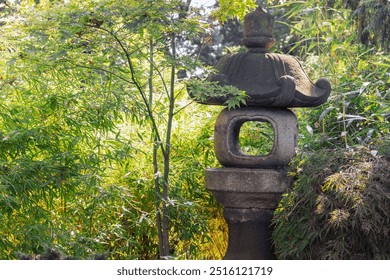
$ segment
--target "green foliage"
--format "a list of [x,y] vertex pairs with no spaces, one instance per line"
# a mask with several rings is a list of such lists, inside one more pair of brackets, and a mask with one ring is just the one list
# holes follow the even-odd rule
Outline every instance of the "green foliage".
[[295,180],[292,190],[285,194],[274,217],[275,229],[273,233],[273,238],[277,256],[281,259],[390,259],[390,247],[386,245],[388,243],[390,228],[390,216],[387,210],[390,206],[390,191],[389,160],[371,155],[370,151],[364,148],[352,150],[324,150],[315,154],[305,155],[295,161],[291,167]]
[[244,91],[240,90],[233,86],[228,85],[222,86],[217,82],[202,81],[200,80],[194,79],[187,82],[187,86],[190,92],[192,98],[197,101],[203,103],[209,98],[214,98],[223,97],[228,99],[224,103],[228,109],[233,109],[241,106],[246,104],[247,95]]
[[389,208],[389,191],[388,162],[379,156],[388,153],[389,137],[389,118],[390,58],[388,53],[377,48],[370,48],[359,43],[353,11],[346,8],[341,1],[335,1],[328,5],[326,1],[308,1],[295,3],[291,1],[282,6],[287,10],[284,24],[290,26],[290,35],[286,38],[292,42],[288,49],[292,54],[300,56],[304,68],[313,80],[323,77],[330,79],[333,88],[329,100],[323,105],[317,108],[296,110],[300,127],[299,143],[301,156],[294,163],[291,168],[295,179],[293,187],[282,199],[275,217],[276,228],[273,236],[278,257],[282,259],[378,259],[390,257],[388,249],[384,244],[388,243],[389,219],[383,209]]
[[384,143],[388,141],[389,129],[389,120],[388,111],[389,107],[390,69],[390,57],[388,53],[374,48],[369,49],[365,46],[358,43],[353,16],[353,11],[344,8],[343,3],[337,1],[330,7],[325,5],[322,9],[318,1],[306,1],[308,2],[289,3],[289,10],[286,15],[287,19],[287,25],[291,26],[289,40],[295,41],[289,51],[296,55],[299,55],[305,69],[313,80],[323,77],[328,78],[332,85],[332,92],[328,102],[318,108],[309,110],[297,110],[302,134],[301,145],[317,149],[323,147],[345,147],[357,145],[364,145],[373,150],[380,150]]
[[[338,66],[331,78],[333,81],[333,90],[328,102],[322,106],[309,112],[306,110],[298,110],[298,116],[306,121],[301,123],[301,131],[305,131],[304,136],[301,140],[310,144],[313,148],[326,147],[347,147],[357,145],[363,145],[368,147],[373,150],[378,151],[385,143],[389,141],[389,119],[388,110],[390,106],[389,99],[389,91],[390,79],[388,72],[390,68],[388,62],[390,56],[369,50],[365,55],[356,55],[363,49],[359,49],[351,57],[345,56],[336,56],[336,65],[344,65],[342,70]],[[311,70],[318,71],[315,66]],[[346,48],[345,52],[350,52]]]
[[[185,96],[186,87],[193,87],[196,99],[201,102],[210,97],[230,95],[226,107],[233,108],[245,104],[246,95],[235,88],[194,80],[188,84],[176,78],[179,71],[192,72],[200,66],[196,56],[189,56],[185,50],[207,27],[202,24],[194,9],[186,6],[187,1],[128,0],[42,1],[16,1],[8,6],[0,6],[0,97],[0,259],[18,258],[17,252],[39,255],[54,249],[64,255],[81,259],[105,252],[108,259],[155,259],[161,257],[161,228],[169,239],[169,256],[180,259],[221,258],[226,247],[226,225],[214,200],[204,188],[203,173],[205,168],[217,166],[213,148],[213,126],[219,109],[195,105]],[[290,34],[283,36],[282,45],[294,55],[298,55],[312,78],[326,77],[331,80],[333,91],[329,102],[317,109],[296,110],[301,126],[300,146],[304,151],[365,145],[372,155],[388,153],[384,144],[389,142],[389,81],[390,58],[385,49],[380,49],[371,34],[368,44],[360,45],[356,30],[356,13],[342,5],[341,1],[312,1],[288,1],[275,7],[288,13],[281,21],[290,28]],[[294,248],[276,238],[278,253],[283,258],[315,258],[307,250],[315,240],[332,240],[317,258],[388,258],[388,252],[378,249],[389,223],[388,219],[378,221],[378,213],[388,206],[388,193],[379,188],[384,178],[369,175],[388,164],[375,157],[355,156],[369,159],[368,164],[350,165],[336,154],[329,153],[330,159],[325,155],[300,164],[308,174],[323,170],[329,161],[336,165],[324,182],[298,175],[297,190],[286,196],[280,209],[276,235],[295,242]],[[243,16],[246,10],[254,9],[254,1],[220,1],[219,20]],[[263,149],[263,136],[253,142],[255,132],[244,131],[240,145],[256,154]],[[315,223],[314,232],[326,221],[329,232],[317,235],[303,223],[311,219],[310,213],[321,219]],[[317,197],[329,196],[335,205],[324,204],[324,212],[316,213]],[[336,236],[345,237],[348,231],[357,232],[350,244],[342,243]],[[352,166],[363,171],[361,176],[344,178],[342,174],[353,174]],[[288,212],[297,219],[292,225],[285,220]],[[363,206],[349,196],[366,198]],[[307,182],[320,187],[314,190],[307,189]],[[348,192],[351,180],[360,183]],[[356,244],[361,241],[367,250],[362,252]],[[378,210],[372,205],[385,205]],[[377,14],[371,6],[370,14]],[[340,250],[331,250],[341,244]]]
[[237,17],[237,18],[242,19],[249,9],[252,9],[256,7],[256,1],[254,0],[218,0],[219,5],[219,9],[214,12],[214,15],[218,18],[220,22],[225,23],[229,17],[230,18]]
[[273,149],[274,137],[274,132],[273,128],[271,124],[267,122],[251,121],[245,123],[240,127],[239,138],[239,145],[242,152],[249,155],[266,155],[270,153]]
[[[292,44],[290,45],[294,48],[292,41],[296,41],[300,43],[306,42],[301,40],[306,40],[309,45],[311,41],[320,39],[327,31],[341,28],[338,36],[345,37],[350,37],[349,31],[353,28],[354,42],[361,43],[368,47],[379,47],[386,51],[389,51],[389,32],[390,2],[378,0],[366,1],[354,0],[346,1],[334,0],[336,1],[314,0],[308,1],[272,1],[279,3],[272,7],[280,20],[279,23],[287,25],[295,31],[311,32],[314,36],[311,38],[301,38],[297,36],[292,40],[292,38],[287,38]],[[341,16],[346,20],[338,25],[333,25],[334,20]],[[346,25],[350,26],[347,30],[342,27]],[[305,17],[306,23],[300,20]]]
[[[15,259],[17,251],[29,254],[42,254],[50,247],[75,258],[89,258],[92,254],[107,253],[108,259],[157,259],[161,253],[158,217],[164,210],[164,218],[169,216],[168,233],[172,257],[181,258],[203,257],[202,246],[193,236],[204,236],[213,201],[203,188],[202,175],[205,165],[213,162],[211,130],[203,127],[205,113],[200,109],[189,117],[185,110],[190,102],[185,95],[185,85],[175,79],[176,70],[192,68],[197,63],[180,53],[175,54],[175,44],[198,33],[199,25],[197,18],[185,14],[186,9],[177,1],[74,1],[62,2],[42,1],[38,4],[24,2],[14,7],[14,16],[2,18],[0,85],[2,99],[0,114],[1,139],[0,144],[0,201],[1,205],[0,218],[0,259]],[[205,244],[211,241],[205,236],[202,240]]]

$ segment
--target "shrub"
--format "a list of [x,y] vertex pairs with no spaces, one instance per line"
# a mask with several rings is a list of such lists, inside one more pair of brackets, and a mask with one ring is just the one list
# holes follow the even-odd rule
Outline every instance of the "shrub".
[[364,148],[357,148],[353,150],[325,150],[309,155],[304,155],[292,164],[291,169],[296,180],[291,190],[284,195],[275,214],[274,221],[275,228],[273,235],[276,254],[279,259],[390,259],[390,246],[389,242],[390,224],[390,168],[390,162],[385,157],[373,156],[369,150]]

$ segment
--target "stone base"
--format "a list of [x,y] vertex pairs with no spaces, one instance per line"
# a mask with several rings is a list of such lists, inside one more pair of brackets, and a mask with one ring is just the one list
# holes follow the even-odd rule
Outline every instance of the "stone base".
[[263,169],[231,168],[206,169],[206,188],[212,192],[216,198],[218,202],[224,206],[224,217],[228,224],[229,232],[228,248],[224,259],[275,259],[271,245],[271,229],[270,227],[273,213],[277,206],[281,196],[287,189],[289,182],[285,170]]
[[228,242],[228,249],[223,259],[230,260],[270,260],[275,259],[272,248],[271,241],[271,232],[270,228],[273,215],[273,210],[261,209],[244,209],[224,208],[224,217],[228,224],[229,229]]
[[233,208],[250,208],[273,209],[277,207],[281,194],[287,190],[289,183],[285,170],[263,169],[235,168],[218,168],[214,169],[207,169],[205,175],[206,188],[214,194],[218,202],[222,204],[224,207]]

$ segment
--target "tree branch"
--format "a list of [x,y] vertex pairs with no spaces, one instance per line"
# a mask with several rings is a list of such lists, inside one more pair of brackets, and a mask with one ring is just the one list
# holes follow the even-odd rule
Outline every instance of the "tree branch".
[[[126,57],[126,58],[129,68],[131,75],[131,80],[138,90],[140,94],[144,104],[147,110],[147,113],[151,121],[153,130],[156,135],[157,139],[159,143],[162,143],[162,139],[160,136],[159,132],[158,127],[154,118],[153,113],[150,106],[142,87],[140,83],[137,79],[135,73],[134,65],[133,65],[130,53],[128,51],[121,41],[115,33],[107,29],[100,26],[97,26],[89,25],[90,27],[99,29],[100,30],[104,31],[111,35],[119,45]],[[163,145],[160,145],[161,150],[164,155],[165,153],[165,149]]]

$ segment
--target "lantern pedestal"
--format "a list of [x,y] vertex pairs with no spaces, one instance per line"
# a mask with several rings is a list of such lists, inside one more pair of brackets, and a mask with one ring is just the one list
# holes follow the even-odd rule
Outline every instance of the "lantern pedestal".
[[271,232],[270,228],[274,210],[254,208],[250,209],[228,208],[224,208],[224,217],[228,224],[229,229],[228,242],[228,248],[224,258],[226,260],[270,260],[275,259],[272,249],[271,242]]
[[[287,190],[289,183],[285,168],[289,161],[294,157],[297,138],[297,119],[293,112],[285,108],[269,108],[255,107],[253,108],[241,108],[234,110],[224,109],[217,118],[214,134],[214,147],[218,161],[225,167],[212,169],[207,169],[205,174],[206,188],[213,193],[218,202],[224,206],[224,217],[229,227],[228,249],[224,259],[274,259],[271,244],[271,220],[282,194]],[[269,154],[263,155],[249,155],[242,152],[239,144],[240,130],[243,124],[252,121],[270,123],[273,129],[273,147]]]
[[228,248],[224,259],[275,259],[271,248],[271,229],[270,227],[273,213],[277,206],[283,192],[285,192],[289,183],[285,170],[265,169],[233,168],[206,169],[206,188],[211,191],[216,198],[218,202],[224,206],[224,217],[228,224],[229,232]]

